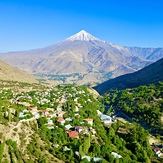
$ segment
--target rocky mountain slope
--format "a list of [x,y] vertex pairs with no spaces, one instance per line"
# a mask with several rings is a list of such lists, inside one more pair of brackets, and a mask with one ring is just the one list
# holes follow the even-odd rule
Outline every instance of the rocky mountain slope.
[[20,70],[5,63],[1,61],[0,62],[0,80],[16,81],[23,82],[32,83],[36,83],[38,82],[35,77],[34,77],[31,75],[24,73],[26,72],[20,71]]
[[58,43],[44,48],[26,51],[16,52],[11,52],[4,54],[0,54],[0,59],[20,69],[32,74],[36,74],[40,76],[50,78],[48,79],[60,80],[65,83],[90,84],[94,84],[125,74],[134,72],[142,68],[163,57],[163,49],[159,48],[148,48],[128,47],[120,46],[101,40],[83,30],[78,33]]
[[114,79],[109,80],[95,87],[95,90],[99,92],[101,94],[103,94],[107,92],[112,89],[118,89],[133,88],[142,85],[144,85],[158,82],[159,81],[163,81],[163,58],[158,61],[144,68],[143,69],[133,73],[125,75],[123,75]]

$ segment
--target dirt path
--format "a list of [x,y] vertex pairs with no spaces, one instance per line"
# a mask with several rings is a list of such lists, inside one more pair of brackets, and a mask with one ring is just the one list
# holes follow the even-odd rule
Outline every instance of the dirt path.
[[[28,127],[30,121],[35,121],[36,119],[34,118],[30,118],[32,119],[22,120],[17,123],[16,122],[8,123],[10,124],[6,126],[1,124],[0,125],[0,133],[2,130],[3,136],[6,139],[4,140],[12,139],[12,140],[17,142],[18,146],[18,148],[21,144],[21,138],[22,140],[21,136],[24,135],[24,140],[26,140],[26,144],[29,144],[30,140],[30,136],[31,136],[33,132],[30,127]],[[27,123],[27,125],[23,124],[26,123]]]

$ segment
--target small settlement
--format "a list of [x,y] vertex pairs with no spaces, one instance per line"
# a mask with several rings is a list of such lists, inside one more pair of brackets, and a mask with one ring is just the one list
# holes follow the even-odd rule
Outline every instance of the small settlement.
[[[69,138],[74,139],[78,139],[86,135],[90,135],[96,139],[96,129],[94,123],[94,119],[89,116],[86,117],[81,114],[84,107],[83,104],[87,104],[90,108],[92,102],[88,94],[87,96],[84,90],[78,90],[74,87],[72,87],[72,92],[67,91],[66,89],[58,91],[59,92],[54,92],[52,88],[47,89],[46,92],[42,91],[43,92],[37,91],[34,93],[28,92],[16,94],[16,92],[11,100],[9,101],[13,104],[24,106],[25,109],[19,112],[19,118],[20,122],[23,122],[31,120],[37,120],[41,118],[46,118],[46,122],[45,126],[50,130],[54,130],[56,128],[64,127],[66,133]],[[97,110],[97,115],[104,124],[109,124],[113,122],[111,116],[105,115],[99,110]],[[102,160],[102,158],[95,157],[91,157],[87,155],[82,155],[82,159],[86,158],[89,162],[91,159],[95,162],[98,162]],[[116,153],[112,152],[111,154],[115,157],[121,158],[121,156]],[[59,144],[53,143],[53,148],[59,148]],[[64,145],[63,151],[69,150],[70,148]],[[76,155],[78,155],[78,151],[75,151]]]

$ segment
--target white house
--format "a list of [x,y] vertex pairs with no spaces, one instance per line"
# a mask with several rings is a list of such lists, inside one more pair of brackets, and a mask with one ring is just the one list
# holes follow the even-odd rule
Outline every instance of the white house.
[[111,153],[114,157],[114,158],[118,157],[116,158],[121,158],[123,157],[115,152],[111,152]]
[[84,159],[86,158],[89,162],[91,161],[91,157],[86,155],[81,158]]
[[97,109],[97,113],[100,118],[103,114],[98,110]]
[[20,111],[19,118],[23,118],[27,116],[26,112],[27,113],[29,113],[29,111],[25,109],[25,111],[24,109],[21,113]]
[[37,112],[32,112],[32,116],[33,114],[35,118],[39,118],[40,116],[41,115]]
[[75,106],[75,110],[73,111],[78,112],[79,112],[79,107],[77,106]]
[[91,118],[84,119],[84,122],[86,122],[92,126],[93,124],[93,119],[92,118]]
[[52,129],[54,129],[54,126],[47,126],[47,128],[51,130]]
[[50,119],[48,119],[47,124],[49,125],[53,125],[53,121]]
[[72,118],[69,117],[64,120],[71,122],[69,121],[72,121]]
[[102,160],[102,158],[94,157],[93,160],[95,162],[101,162]]
[[106,124],[107,124],[112,122],[112,118],[110,116],[102,114],[100,117],[101,120]]
[[66,127],[65,128],[68,130],[73,127],[69,124],[64,126]]

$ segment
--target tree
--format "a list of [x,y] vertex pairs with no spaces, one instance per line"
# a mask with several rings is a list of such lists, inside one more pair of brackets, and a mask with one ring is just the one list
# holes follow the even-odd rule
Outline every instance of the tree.
[[119,158],[117,156],[115,159],[115,163],[119,163]]
[[84,154],[87,154],[90,147],[90,135],[88,135],[88,137],[84,139],[83,146],[83,150]]
[[84,156],[83,147],[81,144],[79,147],[79,153],[80,157]]
[[95,156],[99,156],[101,154],[101,150],[99,145],[95,144],[94,143],[93,149],[93,153]]
[[111,138],[115,136],[115,131],[112,126],[109,128],[109,137],[111,137]]

